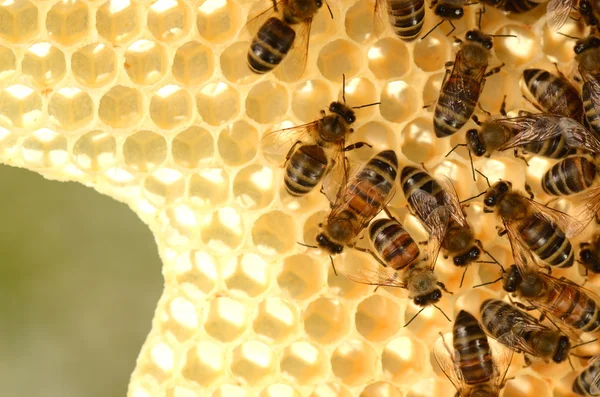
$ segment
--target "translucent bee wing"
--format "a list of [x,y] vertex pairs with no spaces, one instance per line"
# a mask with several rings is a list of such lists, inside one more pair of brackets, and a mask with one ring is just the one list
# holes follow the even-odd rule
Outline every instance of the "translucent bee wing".
[[296,36],[293,45],[288,54],[282,63],[287,68],[291,66],[296,71],[292,74],[299,78],[304,72],[307,62],[311,28],[312,24],[312,17],[299,24],[293,26],[296,32]]
[[443,337],[441,337],[435,342],[433,350],[434,357],[440,368],[444,374],[453,385],[457,391],[457,395],[461,396],[464,395],[464,378],[456,360],[455,355],[445,341]]
[[[538,215],[543,217],[558,227],[557,231],[568,238],[574,237],[581,233],[585,228],[588,225],[578,219],[580,218],[571,216],[561,211],[549,207],[544,204],[540,203],[528,198],[526,198],[530,205],[534,208]],[[577,208],[574,213],[577,214]]]
[[316,143],[316,138],[319,134],[320,123],[320,119],[318,120],[301,125],[269,132],[262,137],[261,144],[264,153],[278,155],[292,147],[297,142],[301,142],[305,144],[312,144]]
[[389,24],[389,19],[387,15],[387,0],[375,0],[374,12],[373,17],[373,26],[376,37],[380,37],[385,34],[388,28]]
[[466,228],[470,228],[468,223],[457,193],[455,188],[453,184],[448,177],[442,176],[438,181],[443,188],[445,193],[445,202],[449,207],[452,218],[461,226]]
[[439,207],[432,211],[429,217],[425,221],[431,231],[429,234],[429,240],[427,246],[427,261],[431,269],[434,269],[437,262],[437,259],[441,248],[442,242],[444,239],[450,217],[450,210],[446,207]]
[[340,205],[340,201],[348,184],[348,180],[355,176],[360,169],[365,164],[357,164],[349,165],[343,151],[337,150],[330,165],[331,169],[327,173],[323,180],[323,190],[330,203],[334,206]]
[[546,16],[546,20],[548,25],[552,30],[557,31],[562,27],[569,17],[572,9],[575,4],[574,0],[549,0],[547,7]]
[[600,185],[587,191],[581,195],[581,203],[573,210],[574,217],[579,223],[570,230],[572,236],[576,236],[582,232],[592,220],[600,210]]
[[381,267],[376,270],[364,268],[356,270],[356,272],[351,274],[346,274],[347,278],[355,282],[368,285],[392,287],[406,288],[406,284],[399,278],[399,273],[390,268],[381,268]]
[[512,327],[510,331],[504,334],[500,335],[496,338],[499,342],[511,348],[511,349],[526,353],[537,357],[538,355],[522,336],[516,332],[518,331],[522,334],[539,331],[546,331],[549,329],[542,325],[533,317],[528,314],[518,310],[518,314],[511,317],[516,327]]
[[524,276],[532,270],[537,271],[539,267],[544,265],[540,263],[540,259],[534,255],[527,245],[522,239],[517,226],[514,222],[508,222],[504,221],[504,226],[506,230],[514,260],[522,276]]
[[442,207],[435,197],[426,191],[419,189],[414,189],[408,198],[411,211],[420,220],[429,235],[435,234],[435,230],[432,230],[432,225],[427,224],[426,221],[429,217],[437,208]]
[[600,395],[600,356],[595,356],[597,357],[593,357],[590,361],[590,366],[594,366],[596,373],[591,383],[590,384],[590,391],[591,395]]

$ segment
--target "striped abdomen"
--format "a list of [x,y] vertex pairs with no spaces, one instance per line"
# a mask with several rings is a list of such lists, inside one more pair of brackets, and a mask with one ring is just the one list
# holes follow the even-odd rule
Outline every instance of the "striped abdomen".
[[415,261],[418,257],[420,252],[417,244],[399,222],[393,219],[379,219],[371,224],[369,234],[374,247],[381,258],[387,265],[397,270],[402,269]]
[[596,166],[591,160],[584,156],[572,156],[564,159],[553,166],[545,173],[542,179],[542,186],[544,191],[550,195],[559,196],[566,196],[582,192],[591,187],[594,183],[596,176]]
[[[600,135],[600,92],[596,89],[599,83],[586,81],[583,85],[581,99],[582,97],[585,112],[585,116],[590,129],[598,135]],[[600,79],[600,76],[593,76],[596,80]]]
[[441,185],[426,172],[415,167],[411,166],[407,166],[402,169],[400,177],[400,184],[404,194],[411,208],[420,219],[424,222],[428,217],[430,213],[416,213],[416,207],[414,204],[415,197],[413,193],[417,190],[421,190],[435,197],[436,201],[442,205],[445,203],[445,193]]
[[287,164],[284,179],[286,191],[291,195],[296,196],[301,196],[309,192],[320,182],[326,171],[328,162],[323,149],[317,145],[303,145],[293,153]]
[[425,11],[424,0],[386,0],[387,4],[388,18],[395,34],[405,41],[411,41],[418,37],[422,29],[424,20]]
[[458,74],[455,69],[440,90],[439,98],[434,111],[434,129],[437,137],[441,138],[452,135],[465,125],[472,115],[478,102],[481,89],[481,81],[475,80]]
[[504,10],[515,13],[524,13],[530,11],[542,3],[539,3],[527,0],[506,0],[505,7],[504,5]]
[[254,73],[261,74],[269,72],[279,65],[293,45],[296,33],[291,27],[279,19],[271,16],[259,29],[251,44],[247,57],[248,66]]
[[579,375],[575,380],[573,384],[572,390],[576,393],[583,396],[600,396],[600,360],[597,360],[579,374]]
[[523,76],[527,87],[530,92],[542,108],[547,112],[565,116],[581,122],[583,119],[583,104],[577,91],[566,79],[556,76],[544,70],[538,69],[528,69],[523,72]]
[[533,215],[530,216],[521,221],[518,229],[521,237],[534,254],[551,266],[555,267],[564,268],[572,266],[574,261],[574,254],[572,246],[569,240],[560,229],[553,225],[545,218]]
[[463,376],[464,382],[469,385],[473,385],[491,380],[494,375],[494,366],[490,347],[486,336],[475,317],[469,313],[461,310],[457,316],[455,322],[453,329],[453,345],[456,353],[457,363]]
[[549,158],[558,159],[563,158],[569,155],[576,153],[576,149],[567,147],[567,139],[565,135],[561,134],[552,138],[542,141],[533,142],[524,146],[524,149],[528,152],[537,154],[537,155]]

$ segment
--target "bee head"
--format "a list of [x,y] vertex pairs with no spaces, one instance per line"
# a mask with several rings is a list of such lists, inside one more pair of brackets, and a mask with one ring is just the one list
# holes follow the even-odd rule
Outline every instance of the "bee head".
[[596,48],[600,48],[600,38],[593,36],[589,36],[582,39],[577,40],[577,41],[574,47],[574,52],[578,55],[588,50]]
[[510,191],[512,187],[511,183],[507,181],[500,181],[489,188],[484,197],[484,205],[487,207],[495,207],[499,203],[506,193]]
[[482,142],[476,129],[472,129],[467,131],[466,136],[466,142],[468,150],[476,156],[479,157],[483,156],[487,150],[485,144]]
[[503,276],[503,289],[507,292],[511,293],[516,291],[522,280],[521,274],[518,270],[517,266],[513,264],[509,269],[507,273]]
[[340,254],[343,250],[343,246],[332,241],[323,233],[319,233],[316,238],[317,244],[320,247],[328,251],[331,255]]
[[580,257],[580,261],[584,266],[587,269],[594,273],[600,273],[600,261],[597,260],[594,254],[591,249],[587,248],[581,250],[579,255]]
[[429,293],[424,295],[415,296],[412,301],[418,306],[425,307],[436,303],[440,300],[442,296],[442,291],[438,288]]
[[493,45],[492,37],[478,30],[471,30],[466,33],[465,38],[468,41],[474,42],[478,43],[488,50],[492,49]]
[[558,339],[557,348],[552,358],[553,362],[559,363],[563,361],[568,357],[570,349],[570,343],[568,337],[562,334]]
[[354,111],[344,104],[340,102],[333,102],[330,104],[329,111],[332,113],[339,115],[346,123],[351,124],[356,121],[356,117]]
[[322,0],[315,0],[315,5],[316,3],[317,8],[321,8],[323,3]]
[[464,11],[462,7],[453,7],[446,5],[442,4],[438,4],[434,11],[435,14],[444,19],[459,19],[463,17]]
[[469,251],[461,255],[458,255],[453,258],[453,262],[455,266],[465,266],[474,261],[478,259],[480,255],[480,250],[477,246],[473,246]]

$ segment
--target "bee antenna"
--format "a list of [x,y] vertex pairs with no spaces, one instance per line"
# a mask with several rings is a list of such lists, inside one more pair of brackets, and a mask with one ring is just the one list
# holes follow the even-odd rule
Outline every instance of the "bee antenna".
[[445,159],[446,158],[459,147],[467,147],[467,144],[457,144],[445,155]]
[[465,270],[463,272],[459,286],[459,288],[463,288],[462,287],[466,273],[469,267],[470,266],[465,266]]
[[332,11],[328,3],[329,2],[325,2],[327,7],[330,14],[331,19],[334,19]]
[[489,180],[489,178],[481,172],[479,170],[475,169],[475,173],[476,172],[483,177],[486,181],[487,186],[490,187],[491,187]]
[[489,253],[489,252],[482,248],[482,249],[486,254],[487,256],[491,258],[493,262],[486,261],[482,261],[478,263],[494,263],[498,265],[501,269],[502,273],[505,273],[505,269],[504,268],[496,258]]
[[452,322],[452,321],[441,308],[434,304],[432,305],[443,314],[446,319],[450,322]]
[[333,259],[333,258],[330,254],[329,258],[330,257],[331,264],[335,275],[338,276],[335,266]]
[[482,16],[485,11],[485,9],[484,8],[480,8],[478,11],[478,21],[477,25],[479,30],[481,30],[481,24]]
[[297,242],[297,244],[308,248],[318,249],[319,247],[317,246],[305,244],[306,243]]
[[488,36],[495,37],[511,38],[515,38],[518,36],[509,34],[497,35],[491,35],[491,34]]
[[342,74],[343,78],[342,94],[342,98],[345,105],[346,102],[345,95],[345,74]]
[[404,327],[407,327],[421,312],[426,308],[424,307],[420,309],[409,321],[409,322],[404,325]]
[[382,103],[380,102],[376,102],[368,104],[352,107],[352,109],[358,109],[372,106],[379,105]]
[[499,277],[498,279],[488,282],[479,284],[472,287],[473,288],[477,288],[482,287],[488,285],[494,284],[499,281],[502,280],[502,277]]
[[423,40],[439,26],[446,20],[443,19],[437,24],[428,32],[420,39]]
[[555,32],[560,35],[561,35],[570,39],[576,40],[580,40],[581,38],[573,36],[571,36],[561,32]]
[[460,204],[462,204],[477,198],[483,195],[488,191],[486,190],[476,195],[462,201],[460,201]]
[[589,341],[583,342],[579,344],[572,346],[571,349],[574,349],[584,345],[598,341],[598,338],[596,338],[594,339]]

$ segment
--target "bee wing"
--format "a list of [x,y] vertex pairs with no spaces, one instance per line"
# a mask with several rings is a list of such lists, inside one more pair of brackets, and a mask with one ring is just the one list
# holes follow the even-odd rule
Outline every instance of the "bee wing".
[[595,366],[596,368],[596,374],[590,384],[590,391],[591,395],[600,395],[600,356],[596,356],[591,359],[590,358],[589,365],[591,366]]
[[[539,203],[531,199],[527,198],[528,202],[533,206],[536,211],[538,216],[542,216],[559,228],[558,232],[562,232],[562,234],[568,238],[574,237],[581,233],[588,224],[578,220],[580,218],[571,216],[561,211],[549,207],[541,203]],[[598,203],[600,206],[600,199]],[[598,193],[600,193],[599,189]],[[576,209],[575,213],[577,213]]]
[[386,32],[388,25],[387,7],[386,0],[375,0],[374,12],[373,17],[373,25],[376,36],[379,37]]
[[443,188],[445,192],[445,202],[450,210],[452,218],[459,224],[463,227],[470,228],[461,204],[458,195],[454,186],[448,177],[442,176],[438,181]]
[[516,227],[514,222],[508,222],[504,221],[504,226],[507,232],[513,255],[516,264],[522,276],[527,274],[532,268],[537,270],[538,269],[531,266],[537,265],[538,267],[542,266],[539,261],[540,261],[532,252],[521,237],[517,227]]
[[[462,396],[464,391],[464,378],[451,349],[449,348],[444,339],[440,337],[434,347],[433,351],[435,360],[444,374],[453,385],[457,391],[459,396]],[[441,344],[439,341],[441,338]]]
[[492,349],[492,354],[494,365],[494,380],[498,391],[502,389],[506,380],[506,376],[510,367],[514,354],[514,350],[507,348],[503,347],[501,353],[496,349]]
[[406,284],[399,278],[399,273],[390,268],[380,268],[376,269],[378,270],[365,268],[356,270],[356,272],[351,274],[346,274],[347,278],[355,282],[368,285],[406,288]]
[[431,269],[435,268],[443,239],[444,239],[450,217],[450,210],[446,207],[439,207],[432,211],[428,218],[425,221],[431,231],[429,234],[429,239],[427,247],[427,260]]
[[266,153],[273,154],[280,154],[284,147],[290,147],[299,141],[306,143],[314,143],[319,132],[320,119],[305,124],[283,129],[272,131],[265,134],[261,140],[261,145]]
[[569,17],[574,4],[574,0],[550,0],[547,5],[546,18],[547,23],[550,28],[557,31],[562,27]]
[[519,311],[520,314],[512,316],[513,323],[515,326],[511,328],[511,330],[504,334],[500,335],[496,338],[499,342],[511,348],[511,349],[520,351],[529,354],[533,356],[537,356],[537,354],[522,336],[517,333],[517,329],[520,333],[524,334],[530,331],[544,331],[548,329],[539,323],[535,318],[525,313]]
[[573,210],[574,216],[579,223],[576,228],[572,231],[572,235],[576,236],[583,231],[600,210],[600,185],[585,192],[581,197],[581,203]]
[[335,207],[339,205],[346,189],[350,176],[355,175],[361,167],[361,164],[354,164],[350,166],[348,161],[344,154],[343,150],[336,150],[335,154],[332,157],[330,168],[323,180],[323,189],[326,196],[330,202]]
[[[429,224],[427,221],[432,213],[438,208],[443,207],[432,194],[420,189],[415,189],[411,194],[409,198],[410,208],[411,212],[419,219],[429,235],[436,234],[433,227],[436,224]],[[445,230],[447,225],[444,225],[444,232]],[[435,220],[435,218],[431,218],[431,220]]]
[[312,17],[297,26],[294,26],[296,32],[296,36],[292,47],[289,54],[283,62],[289,63],[293,63],[293,65],[299,69],[299,77],[303,74],[305,69],[308,55],[309,42],[312,23]]

